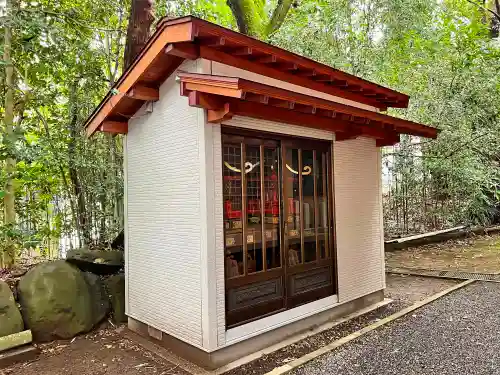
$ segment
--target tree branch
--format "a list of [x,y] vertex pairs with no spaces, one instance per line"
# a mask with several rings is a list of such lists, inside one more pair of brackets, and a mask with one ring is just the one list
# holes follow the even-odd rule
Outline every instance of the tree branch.
[[465,0],[468,2],[482,9],[483,10],[487,11],[497,18],[500,22],[500,14],[492,10],[487,7],[482,6],[484,5],[479,4],[474,1],[470,0]]
[[47,10],[41,9],[30,9],[24,8],[19,11],[21,11],[33,13],[40,12],[45,14],[46,15],[50,15],[63,21],[68,22],[68,20],[79,26],[90,30],[107,32],[111,32],[122,31],[119,29],[109,29],[94,27],[87,25],[68,15],[63,13],[59,13]]
[[269,37],[279,29],[283,23],[289,11],[291,6],[294,2],[294,0],[278,0],[278,4],[274,10],[271,18],[265,29],[265,37]]
[[263,21],[265,17],[264,8],[265,4],[265,0],[227,0],[227,4],[230,8],[235,18],[240,32],[255,37],[263,37]]

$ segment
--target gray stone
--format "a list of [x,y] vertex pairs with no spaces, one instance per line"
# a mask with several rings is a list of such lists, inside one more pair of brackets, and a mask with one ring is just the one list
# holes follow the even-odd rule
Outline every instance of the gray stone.
[[27,328],[31,329],[36,340],[47,341],[58,338],[67,339],[81,333],[89,331],[95,325],[94,316],[92,310],[93,302],[89,287],[83,275],[79,270],[63,260],[59,260],[39,264],[22,277],[18,285],[18,292],[21,311]]
[[117,323],[123,323],[127,321],[127,317],[125,314],[125,275],[122,273],[107,277],[104,282],[111,302],[112,312],[112,316],[113,320]]
[[121,270],[124,265],[124,254],[122,251],[114,250],[92,250],[85,248],[75,249],[68,251],[66,258],[67,261],[75,265],[82,270],[102,275],[112,274]]
[[24,325],[21,314],[18,308],[16,303],[12,292],[8,284],[0,280],[0,337],[20,332],[24,329]]
[[384,326],[363,335],[350,342],[315,359],[289,373],[293,375],[360,375],[373,374],[396,375],[474,375],[499,374],[500,364],[500,315],[498,311],[500,296],[500,283],[488,282],[474,282],[426,305]]
[[110,310],[110,302],[104,284],[101,280],[99,276],[88,272],[84,272],[83,275],[86,282],[89,288],[89,291],[91,295],[91,301],[92,321],[96,324],[103,320],[106,316]]

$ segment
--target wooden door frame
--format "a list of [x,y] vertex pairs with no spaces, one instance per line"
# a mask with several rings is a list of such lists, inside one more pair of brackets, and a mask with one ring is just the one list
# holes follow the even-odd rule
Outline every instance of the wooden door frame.
[[[338,284],[337,278],[336,249],[336,238],[334,234],[335,219],[332,202],[334,198],[333,183],[333,157],[332,142],[319,141],[306,141],[296,137],[289,138],[285,137],[281,142],[282,168],[283,221],[282,225],[284,254],[286,258],[285,275],[287,292],[285,305],[287,309],[335,294]],[[304,231],[303,196],[303,186],[302,175],[304,167],[302,163],[303,150],[313,151],[313,163],[316,163],[317,152],[325,154],[326,162],[324,174],[326,188],[327,208],[327,214],[328,240],[324,247],[328,249],[328,257],[323,259],[319,258],[318,243],[318,227],[316,219],[317,207],[314,207],[315,215],[316,253],[315,261],[306,263],[305,258]],[[289,266],[288,255],[287,223],[289,212],[289,208],[285,201],[287,197],[285,193],[287,186],[290,182],[285,178],[286,174],[287,149],[298,149],[298,168],[300,211],[300,235],[301,265]],[[326,268],[329,267],[330,285],[306,292],[302,295],[293,295],[289,284],[292,280],[292,276]],[[313,192],[316,196],[316,186]],[[315,203],[317,198],[315,195]]]
[[[290,305],[290,298],[288,288],[289,275],[300,273],[302,269],[310,270],[319,269],[328,265],[331,269],[331,290],[327,295],[334,295],[338,286],[336,252],[335,219],[334,215],[333,142],[323,139],[315,139],[267,132],[263,132],[222,125],[221,130],[221,147],[226,143],[236,144],[240,143],[245,145],[260,146],[262,159],[262,150],[265,146],[279,148],[280,164],[279,188],[280,218],[279,229],[280,251],[281,264],[279,268],[268,270],[263,266],[263,270],[246,276],[246,260],[244,265],[245,269],[243,276],[229,279],[224,275],[226,301],[226,328],[230,328],[292,308],[303,303],[294,303]],[[328,157],[326,174],[328,194],[328,225],[330,229],[328,236],[329,240],[325,246],[329,251],[329,258],[319,259],[318,246],[315,262],[305,263],[303,245],[301,237],[301,258],[303,263],[295,267],[288,267],[289,258],[285,246],[285,224],[288,219],[288,208],[284,201],[284,194],[286,183],[284,176],[285,156],[286,149],[291,147],[327,153]],[[283,292],[282,307],[276,306],[275,310],[232,324],[228,322],[228,292],[230,288],[256,283],[260,280],[269,280],[281,274]],[[242,205],[248,204],[244,195],[244,168],[242,167]],[[263,263],[265,263],[266,251],[262,242],[261,249],[263,253]],[[242,146],[242,166],[244,165],[244,156],[245,146]],[[242,217],[246,222],[248,219],[242,207]],[[242,230],[242,241],[246,243],[244,230]],[[264,222],[262,222],[262,241],[264,236]],[[264,177],[262,173],[264,166],[261,164],[261,182]],[[226,249],[225,234],[224,235],[224,253]],[[261,199],[263,200],[263,193],[261,189]],[[226,272],[226,266],[224,261],[224,272]],[[303,227],[303,219],[301,219],[301,227]],[[246,253],[243,248],[243,258]],[[307,292],[307,294],[312,293],[317,291]],[[261,212],[265,212],[262,206]],[[303,237],[303,229],[300,236]]]

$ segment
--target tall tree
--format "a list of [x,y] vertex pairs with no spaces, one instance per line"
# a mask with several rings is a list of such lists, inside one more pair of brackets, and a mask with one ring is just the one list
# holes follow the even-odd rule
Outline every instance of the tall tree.
[[128,26],[127,30],[126,45],[124,55],[124,66],[125,68],[129,66],[140,52],[141,51],[150,35],[150,29],[154,19],[153,0],[132,0]]
[[14,134],[14,68],[11,57],[12,41],[12,28],[15,0],[6,0],[6,22],[4,28],[4,54],[3,58],[5,66],[5,97],[4,102],[5,106],[4,119],[4,142],[6,142],[7,156],[5,163],[6,178],[4,196],[4,223],[7,230],[6,235],[7,236],[3,253],[1,265],[8,268],[14,264],[15,260],[15,246],[11,236],[16,220],[14,178],[16,163],[14,152],[15,143]]

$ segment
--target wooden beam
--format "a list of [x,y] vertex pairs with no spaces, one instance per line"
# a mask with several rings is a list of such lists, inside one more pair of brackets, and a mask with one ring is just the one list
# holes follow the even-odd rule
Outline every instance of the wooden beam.
[[277,62],[277,57],[274,55],[269,55],[257,59],[256,62],[262,64],[273,64]]
[[230,104],[225,102],[222,108],[215,110],[207,110],[207,122],[212,123],[220,123],[224,121],[230,120],[233,116],[233,115],[230,109]]
[[335,135],[335,141],[343,141],[348,140],[355,139],[362,135],[363,133],[362,129],[361,128],[353,127],[350,131],[342,133],[339,133]]
[[128,92],[127,96],[134,99],[146,101],[158,101],[159,99],[159,89],[137,84]]
[[235,97],[251,101],[259,101],[261,96],[269,97],[271,106],[277,101],[294,102],[296,111],[314,114],[314,108],[318,109],[317,114],[328,117],[333,117],[351,123],[366,125],[367,129],[377,130],[379,135],[375,138],[385,138],[386,134],[397,133],[403,133],[432,138],[437,137],[437,130],[433,128],[406,120],[348,105],[302,94],[295,92],[239,78],[222,77],[188,73],[179,73],[180,81],[189,86],[190,90],[206,92],[218,95]]
[[252,55],[253,51],[254,50],[250,47],[241,47],[243,48],[238,48],[230,52],[232,55],[237,56],[247,56]]
[[112,121],[103,121],[99,128],[100,131],[115,134],[127,134],[128,132],[128,122]]
[[331,76],[325,75],[321,74],[323,75],[315,75],[313,79],[316,82],[326,82],[328,83],[333,82],[333,78]]
[[225,102],[219,97],[209,94],[203,93],[196,91],[191,91],[188,96],[188,102],[190,106],[198,107],[207,109],[212,110],[219,110],[224,107]]
[[289,124],[309,127],[318,129],[342,132],[348,131],[350,127],[348,123],[310,114],[295,111],[283,108],[276,107],[254,102],[249,102],[228,98],[233,115],[239,115],[254,118],[285,123]]
[[358,86],[346,86],[346,89],[352,92],[359,92],[357,93],[363,92],[363,88],[362,88]]
[[192,43],[186,42],[181,43],[169,44],[165,49],[165,53],[169,55],[177,56],[185,59],[194,60],[199,57],[199,47]]
[[294,63],[281,63],[280,65],[279,63],[279,68],[282,69],[293,72],[298,70],[298,65]]
[[269,105],[272,106],[289,109],[291,110],[294,109],[295,105],[295,102],[291,101],[288,101],[271,97],[269,97],[268,102]]
[[183,87],[183,91],[196,91],[218,95],[239,98],[243,97],[243,91],[240,89],[236,89],[229,87],[224,87],[213,85],[200,83],[196,83],[186,82],[187,83],[182,83]]
[[[269,105],[262,103],[262,101],[246,101],[228,97],[224,97],[195,91],[191,91],[188,95],[189,99],[189,105],[204,108],[211,111],[209,116],[211,122],[218,122],[226,120],[234,115],[238,115],[308,127],[336,132],[352,132],[353,126],[361,129],[362,135],[378,139],[386,139],[390,133],[369,127],[357,125],[343,119],[321,116],[313,113],[313,108],[309,109],[309,113],[292,110],[293,106],[285,107],[281,108],[277,106]],[[228,102],[230,106],[228,110],[226,105]]]
[[214,37],[207,40],[209,41],[205,43],[207,46],[217,48],[222,47],[226,45],[226,39],[223,37]]
[[303,77],[308,77],[306,78],[314,77],[318,74],[317,73],[315,70],[299,70],[299,71],[295,73],[295,75]]
[[347,89],[349,87],[347,81],[332,80],[332,85],[334,85],[336,87]]
[[376,144],[377,147],[391,146],[396,144],[400,142],[400,138],[399,134],[390,134],[389,136],[383,139],[377,139]]

